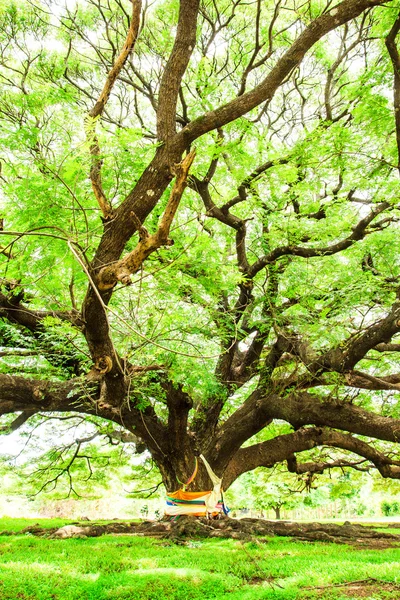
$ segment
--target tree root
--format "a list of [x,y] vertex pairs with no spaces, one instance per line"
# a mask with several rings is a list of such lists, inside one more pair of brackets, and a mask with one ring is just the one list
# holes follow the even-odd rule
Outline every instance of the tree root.
[[21,533],[63,539],[77,537],[98,537],[105,534],[127,534],[139,536],[146,536],[178,542],[194,538],[229,538],[245,541],[249,541],[259,536],[285,536],[304,541],[316,541],[353,544],[360,546],[382,548],[391,546],[400,543],[400,535],[376,531],[370,527],[361,525],[353,525],[347,522],[343,525],[339,525],[331,523],[301,523],[245,518],[238,520],[229,517],[218,520],[183,516],[174,521],[114,522],[106,524],[85,524],[75,523],[59,528],[48,529],[36,525],[25,528],[22,532],[0,532],[0,535],[17,535]]

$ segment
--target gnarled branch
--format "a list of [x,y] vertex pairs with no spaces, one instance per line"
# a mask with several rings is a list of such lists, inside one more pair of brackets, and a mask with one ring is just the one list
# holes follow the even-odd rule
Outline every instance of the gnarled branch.
[[[389,477],[400,479],[400,461],[393,460],[367,443],[350,435],[331,430],[325,427],[321,428],[312,427],[301,429],[292,433],[278,436],[273,439],[238,450],[224,472],[223,482],[225,489],[241,474],[261,466],[269,468],[280,462],[289,461],[293,467],[289,470],[297,472],[293,458],[296,453],[306,451],[318,446],[327,446],[344,450],[362,457],[374,465],[384,477]],[[307,471],[323,470],[326,466],[320,465],[318,469],[316,463],[311,463]],[[342,461],[338,460],[336,465],[331,463],[330,467],[341,466]]]
[[[134,250],[125,257],[112,265],[103,268],[98,272],[97,281],[99,290],[103,291],[111,289],[115,286],[118,281],[126,285],[130,285],[130,279],[131,275],[138,271],[140,267],[148,256],[163,245],[169,245],[168,235],[171,225],[186,185],[188,173],[195,156],[195,151],[191,151],[180,164],[176,166],[176,179],[168,202],[156,233],[151,235],[138,224],[139,233],[141,232],[141,238]],[[134,220],[135,216],[133,213],[132,217]],[[148,193],[153,191],[148,189]]]

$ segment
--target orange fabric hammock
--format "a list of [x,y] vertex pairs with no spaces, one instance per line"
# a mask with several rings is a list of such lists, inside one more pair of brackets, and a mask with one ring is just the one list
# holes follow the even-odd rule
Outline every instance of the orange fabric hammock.
[[167,494],[166,503],[165,514],[169,516],[187,515],[198,516],[218,515],[224,508],[221,489],[221,480],[212,471],[205,458],[201,455],[203,461],[214,485],[212,490],[208,491],[194,492],[190,492],[186,491],[186,487],[195,479],[198,469],[198,462],[196,457],[195,462],[195,468],[193,473],[186,483],[179,482],[183,487],[174,492]]

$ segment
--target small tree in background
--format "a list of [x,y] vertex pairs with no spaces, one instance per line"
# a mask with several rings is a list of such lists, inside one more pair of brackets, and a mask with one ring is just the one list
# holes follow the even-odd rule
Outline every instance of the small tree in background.
[[400,514],[400,503],[397,501],[393,501],[391,502],[386,500],[386,501],[382,501],[381,508],[383,515],[388,517],[391,516],[396,516]]
[[256,490],[253,491],[256,496],[255,507],[262,510],[271,509],[274,511],[276,520],[281,519],[281,508],[288,509],[288,510],[294,508],[299,502],[299,498],[296,498],[295,492],[289,488],[289,486],[283,482],[273,482],[266,486],[265,491],[259,490],[257,494]]

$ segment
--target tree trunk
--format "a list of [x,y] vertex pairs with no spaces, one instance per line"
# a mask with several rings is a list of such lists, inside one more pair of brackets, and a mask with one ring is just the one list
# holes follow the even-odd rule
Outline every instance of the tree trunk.
[[280,520],[281,518],[281,506],[279,505],[277,505],[273,507],[274,513],[275,511],[275,516],[276,520]]
[[[195,455],[193,451],[188,450],[179,452],[175,451],[170,456],[165,458],[162,462],[158,462],[158,466],[160,470],[164,486],[168,492],[173,492],[181,488],[185,485],[187,490],[192,492],[211,491],[214,486],[208,474],[203,462],[200,457]],[[186,484],[195,472],[196,462],[197,460],[197,472],[193,480],[187,486]]]

